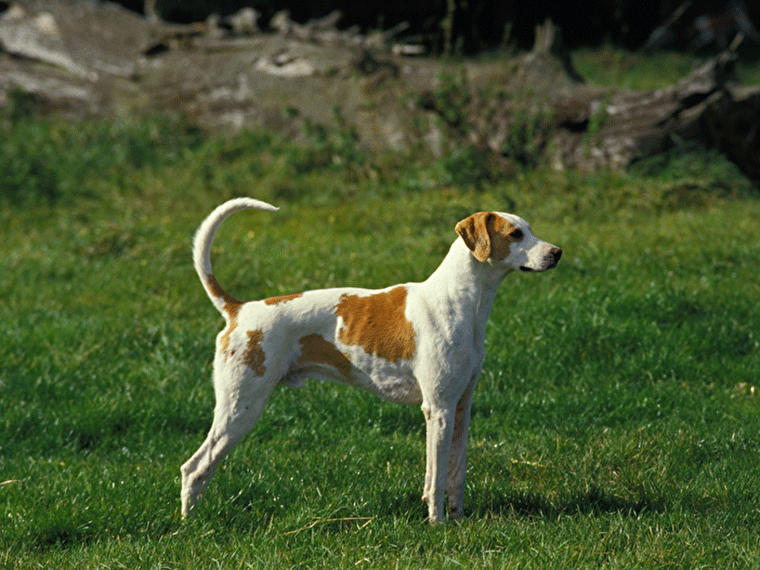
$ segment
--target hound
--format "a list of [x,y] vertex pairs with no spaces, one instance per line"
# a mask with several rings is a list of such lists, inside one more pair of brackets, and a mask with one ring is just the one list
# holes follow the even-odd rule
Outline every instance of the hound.
[[431,523],[445,519],[445,493],[451,520],[463,517],[467,441],[472,397],[484,362],[485,328],[500,282],[511,271],[540,272],[557,267],[562,250],[533,236],[527,223],[516,215],[481,211],[460,221],[454,229],[459,235],[438,269],[424,282],[395,285],[384,289],[337,288],[309,291],[248,302],[237,301],[219,285],[212,270],[209,253],[217,230],[228,216],[243,209],[278,210],[269,204],[249,198],[237,198],[220,205],[201,223],[194,240],[194,266],[208,295],[227,323],[217,337],[213,373],[216,402],[212,426],[203,444],[182,467],[182,515],[188,516],[221,461],[257,422],[275,386],[302,387],[306,378],[331,380],[363,388],[391,402],[420,405],[426,422],[426,469],[423,498],[426,502]]

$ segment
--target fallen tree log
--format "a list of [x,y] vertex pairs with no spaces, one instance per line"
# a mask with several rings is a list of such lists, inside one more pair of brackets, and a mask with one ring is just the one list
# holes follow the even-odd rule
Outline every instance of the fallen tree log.
[[211,131],[256,127],[280,130],[305,141],[309,125],[321,124],[349,130],[363,150],[426,150],[438,156],[467,144],[503,163],[548,164],[557,169],[623,169],[637,160],[695,140],[718,147],[753,180],[760,181],[760,87],[741,87],[733,77],[736,45],[670,87],[651,92],[622,90],[591,85],[581,79],[556,27],[548,21],[537,29],[535,48],[525,55],[452,64],[433,58],[400,56],[390,43],[404,26],[383,32],[377,41],[350,30],[335,29],[337,16],[295,27],[282,15],[278,34],[247,26],[244,34],[220,29],[210,22],[179,26],[153,21],[108,3],[86,3],[76,9],[66,0],[47,0],[44,9],[31,0],[17,0],[12,5],[0,3],[0,107],[10,105],[16,93],[32,93],[43,109],[80,116],[87,114],[108,117],[160,112],[178,112]]
[[[674,85],[654,91],[632,91],[602,88],[584,83],[574,68],[556,27],[548,21],[537,29],[536,43],[531,53],[518,59],[505,78],[501,95],[483,94],[476,84],[472,86],[468,106],[461,114],[469,117],[469,129],[457,128],[467,132],[470,139],[491,151],[525,164],[547,161],[556,169],[577,169],[592,171],[605,168],[622,169],[642,158],[666,151],[676,146],[695,141],[720,148],[753,181],[760,182],[760,87],[742,87],[735,82],[736,42],[725,52],[701,66]],[[427,108],[443,113],[434,103]]]
[[735,86],[726,88],[723,93],[706,108],[704,118],[708,139],[715,144],[735,163],[740,167],[745,174],[757,184],[760,183],[760,134],[758,130],[760,126],[760,91],[756,88],[744,88]]
[[[753,180],[760,180],[760,148],[757,127],[760,116],[760,88],[741,88],[734,83],[735,50],[730,50],[701,66],[675,85],[652,92],[632,92],[614,91],[598,96],[554,100],[558,118],[554,154],[551,158],[554,164],[592,169],[599,166],[624,167],[641,158],[662,152],[688,141],[698,141],[719,148]],[[574,108],[573,122],[562,120],[562,108]],[[587,128],[577,128],[579,118]],[[585,107],[586,113],[577,112]]]

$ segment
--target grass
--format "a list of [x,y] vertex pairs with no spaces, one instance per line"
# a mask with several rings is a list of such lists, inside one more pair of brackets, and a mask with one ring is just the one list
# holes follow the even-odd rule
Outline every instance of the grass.
[[[753,568],[760,564],[760,479],[759,444],[760,308],[756,261],[760,255],[760,196],[725,159],[711,151],[693,149],[646,162],[625,174],[521,171],[510,178],[482,183],[478,161],[458,160],[455,174],[442,162],[364,155],[339,135],[320,131],[307,149],[268,133],[247,133],[213,140],[173,119],[70,125],[15,111],[0,122],[0,185],[0,298],[0,566],[10,568]],[[421,413],[342,386],[313,382],[301,390],[277,389],[263,418],[219,469],[195,518],[185,523],[179,517],[179,466],[200,446],[212,416],[211,357],[221,320],[206,298],[191,267],[190,242],[196,226],[215,204],[239,194],[275,201],[280,213],[240,213],[224,224],[212,255],[219,281],[237,297],[253,298],[333,285],[379,286],[427,277],[446,253],[456,221],[478,209],[510,209],[531,221],[536,234],[564,247],[562,264],[547,275],[510,275],[501,289],[488,327],[486,363],[473,405],[465,522],[431,528],[420,499],[424,466],[424,427]]]
[[[573,52],[573,62],[581,76],[593,84],[616,87],[631,90],[654,90],[673,85],[703,64],[716,56],[717,52],[708,52],[697,55],[686,52],[666,51],[647,54],[622,50],[611,45],[595,48],[583,48]],[[745,85],[757,85],[760,81],[760,68],[757,64],[759,55],[757,49],[749,47],[739,49],[735,69],[737,81]]]

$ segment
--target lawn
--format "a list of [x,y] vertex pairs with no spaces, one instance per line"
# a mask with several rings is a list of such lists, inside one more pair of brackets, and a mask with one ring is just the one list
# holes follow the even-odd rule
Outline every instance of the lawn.
[[[76,124],[37,118],[18,109],[5,112],[0,135],[0,296],[0,566],[10,568],[748,568],[760,566],[760,392],[760,279],[760,193],[714,150],[690,148],[640,164],[625,174],[522,171],[483,185],[480,161],[367,156],[343,141],[320,140],[305,148],[272,134],[245,132],[230,138],[211,138],[175,119]],[[278,213],[239,212],[224,225],[212,251],[214,267],[222,286],[239,298],[251,299],[313,288],[346,285],[374,287],[427,278],[446,253],[457,221],[478,209],[510,210],[529,220],[535,234],[564,248],[562,263],[546,275],[509,275],[497,296],[487,335],[487,359],[473,403],[464,522],[436,527],[427,524],[421,496],[424,472],[424,422],[419,408],[394,405],[344,386],[310,381],[304,389],[277,388],[261,421],[222,465],[192,520],[179,517],[179,467],[200,445],[210,424],[214,402],[210,377],[214,338],[222,323],[193,272],[189,249],[194,230],[213,206],[236,195],[251,195],[282,207]]]

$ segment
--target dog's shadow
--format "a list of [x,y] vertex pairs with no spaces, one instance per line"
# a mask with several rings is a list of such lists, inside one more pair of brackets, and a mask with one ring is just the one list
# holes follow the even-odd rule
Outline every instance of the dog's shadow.
[[[602,487],[590,486],[587,490],[575,492],[542,494],[537,492],[515,490],[504,493],[470,490],[465,501],[465,521],[513,518],[555,520],[562,516],[601,516],[606,514],[617,513],[623,516],[635,518],[645,513],[661,513],[667,509],[666,498],[660,495],[635,498],[627,498],[606,492]],[[427,515],[427,507],[420,499],[420,493],[410,492],[395,493],[381,491],[379,499],[384,515],[412,520],[424,520]]]
[[471,496],[468,517],[472,519],[511,517],[538,518],[555,519],[560,516],[585,515],[595,516],[610,513],[617,513],[627,516],[636,517],[645,512],[663,512],[666,508],[666,500],[664,496],[641,496],[637,498],[627,498],[606,492],[602,487],[592,485],[582,491],[568,492],[564,494],[554,493],[547,495],[535,492],[517,490],[503,494],[486,494]]
[[[585,490],[543,493],[531,491],[501,489],[469,489],[465,501],[465,521],[496,520],[509,518],[554,520],[563,516],[600,516],[617,513],[623,516],[635,518],[645,513],[661,513],[667,509],[666,496],[646,494],[636,498],[627,498],[606,491],[603,487],[591,484]],[[426,520],[427,506],[420,498],[420,493],[406,490],[402,491],[380,488],[376,489],[377,496],[358,512],[347,510],[341,514],[349,519],[364,516],[370,518],[380,512],[385,516],[410,520]],[[249,491],[237,493],[232,510],[247,511],[250,507],[249,501],[255,501],[256,492]],[[262,514],[275,515],[278,509],[272,505],[271,509],[264,508]]]

